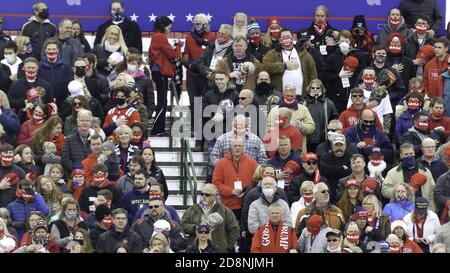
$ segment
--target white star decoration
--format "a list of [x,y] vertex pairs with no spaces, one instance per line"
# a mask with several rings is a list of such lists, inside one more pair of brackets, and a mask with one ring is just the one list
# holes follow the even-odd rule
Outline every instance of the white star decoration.
[[171,13],[169,14],[171,15],[167,16],[170,20],[174,21],[174,20],[176,16]]
[[134,12],[132,16],[130,16],[131,21],[133,21],[137,22],[137,20],[139,16],[137,16]]
[[193,17],[191,13],[189,13],[186,17],[185,15],[186,19],[186,22],[191,21],[193,21]]
[[212,22],[211,21],[213,16],[211,15],[209,14],[211,13],[207,13],[206,18],[207,16],[208,21]]
[[148,17],[150,21],[150,22],[154,22],[156,20],[157,16],[156,17],[153,13],[149,16]]

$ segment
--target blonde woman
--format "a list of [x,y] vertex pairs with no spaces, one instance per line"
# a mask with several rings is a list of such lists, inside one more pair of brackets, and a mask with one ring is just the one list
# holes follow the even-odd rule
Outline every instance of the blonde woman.
[[21,60],[24,60],[29,57],[33,57],[32,50],[32,46],[30,42],[30,38],[27,36],[16,36],[16,37],[14,40],[18,48],[17,55]]
[[[128,47],[125,44],[121,29],[117,26],[111,24],[106,30],[105,34],[102,39],[101,44],[96,44],[93,51],[97,58],[97,68],[100,74],[104,75],[106,77],[110,74],[114,67],[123,61],[124,57],[128,51]],[[109,57],[116,52],[121,54],[122,58],[120,59],[119,54],[113,55],[113,59]]]
[[161,233],[155,233],[150,240],[149,244],[149,248],[144,249],[143,252],[146,253],[174,253],[170,248],[166,236]]
[[390,203],[386,204],[384,207],[383,212],[390,217],[391,222],[399,219],[403,219],[403,217],[414,210],[414,197],[413,190],[410,186],[405,183],[401,183],[394,186],[394,195]]
[[383,213],[381,203],[375,195],[371,194],[366,196],[363,200],[362,204],[364,208],[368,215],[368,225],[374,228],[379,230],[381,235],[385,238],[391,233],[391,222],[389,216]]
[[50,176],[46,175],[42,175],[37,178],[35,186],[36,186],[36,191],[41,194],[50,210],[50,217],[54,216],[61,208],[60,201],[61,196],[62,198],[62,193],[58,186],[55,183]]
[[307,207],[312,203],[313,199],[313,194],[314,182],[310,181],[305,181],[301,184],[300,191],[301,199],[291,204],[291,211],[293,222],[293,223],[296,221],[299,211]]
[[15,248],[17,244],[14,238],[9,232],[7,228],[7,226],[5,222],[1,217],[0,219],[0,253],[6,253],[10,252]]

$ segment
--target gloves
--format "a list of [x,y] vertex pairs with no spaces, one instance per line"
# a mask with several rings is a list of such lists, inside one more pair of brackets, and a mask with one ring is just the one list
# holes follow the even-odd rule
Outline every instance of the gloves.
[[97,160],[99,161],[97,162],[104,163],[105,163],[107,159],[107,156],[103,154],[101,154],[99,155]]
[[45,164],[53,164],[60,163],[61,161],[61,157],[53,154],[46,154],[42,156],[42,162]]
[[12,226],[16,229],[25,229],[26,227],[26,222],[13,222]]

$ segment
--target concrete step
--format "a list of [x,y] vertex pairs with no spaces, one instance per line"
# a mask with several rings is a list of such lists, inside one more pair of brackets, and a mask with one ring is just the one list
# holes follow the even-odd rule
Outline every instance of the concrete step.
[[[156,161],[159,165],[164,162],[168,162],[175,163],[180,162],[181,158],[181,151],[157,151],[156,154]],[[208,162],[208,158],[209,158],[207,153],[199,152],[192,152],[192,154],[193,160],[195,164],[203,162]]]
[[[177,194],[179,195],[169,195],[167,201],[166,199],[166,204],[172,206],[176,206],[178,207],[183,206],[183,195],[181,194]],[[187,198],[187,205],[189,206],[193,205],[192,198],[192,196],[188,195]],[[197,202],[200,200],[201,196],[199,195],[197,195]]]
[[[166,148],[170,146],[170,138],[168,137],[149,137],[150,145],[151,147],[158,148]],[[180,148],[181,146],[180,138],[176,137],[175,136],[172,140],[172,147],[176,148]],[[195,142],[194,138],[189,138],[190,147],[193,148],[195,148]]]
[[[171,165],[173,166],[160,166],[160,167],[163,172],[165,176],[169,176],[180,177],[181,171],[180,173],[180,168],[179,166],[175,166]],[[207,172],[206,170],[206,166],[195,166],[195,173],[197,177],[202,177],[206,176]]]
[[[173,192],[180,191],[180,180],[170,180],[166,179],[166,181],[168,188],[169,191],[175,191]],[[197,180],[197,191],[200,191],[204,186],[206,181],[203,179],[201,180]],[[189,182],[188,184],[188,191],[189,189]]]

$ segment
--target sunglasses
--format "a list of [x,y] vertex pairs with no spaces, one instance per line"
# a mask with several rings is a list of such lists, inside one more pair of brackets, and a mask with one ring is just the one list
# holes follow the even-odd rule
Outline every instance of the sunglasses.
[[150,205],[148,206],[150,210],[151,209],[156,208],[156,209],[160,207],[160,205],[154,205],[152,206]]
[[368,121],[370,120],[362,120],[363,123],[368,124],[372,124],[376,121],[372,120]]
[[80,102],[74,102],[73,105],[76,106],[80,106],[83,104]]
[[207,230],[201,230],[197,232],[200,234],[209,234],[209,231]]
[[213,195],[209,193],[207,193],[201,192],[200,195],[203,196],[209,197]]
[[364,95],[362,94],[352,94],[352,97],[355,98],[360,97],[364,97]]
[[327,242],[336,242],[339,240],[337,239],[327,239]]
[[316,165],[317,163],[317,161],[309,160],[308,161],[304,161],[302,162],[308,165]]
[[321,193],[323,194],[328,193],[329,195],[330,191],[328,190],[322,190]]
[[328,131],[333,132],[337,132],[341,130],[337,128],[333,129],[330,129],[329,127]]
[[239,100],[243,100],[247,99],[247,97],[239,97]]

